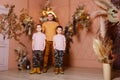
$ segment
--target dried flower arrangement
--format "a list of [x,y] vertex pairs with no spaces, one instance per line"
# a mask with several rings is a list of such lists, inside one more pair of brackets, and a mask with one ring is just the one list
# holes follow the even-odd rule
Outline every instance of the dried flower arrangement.
[[78,30],[76,30],[76,27],[80,27],[80,29],[86,28],[89,29],[91,23],[90,22],[90,18],[89,14],[85,11],[84,6],[79,6],[76,10],[74,14],[73,15],[73,25],[74,29],[73,27],[74,31],[75,35],[76,34]]
[[[113,31],[110,30],[114,30],[113,27],[114,26],[118,23],[117,12],[117,10],[110,2],[102,0],[93,0],[99,7],[103,9],[104,10],[98,10],[93,13],[94,15],[94,17],[100,17],[100,24],[99,35],[97,37],[99,38],[94,38],[93,41],[93,49],[94,51],[97,55],[100,62],[107,63],[112,63],[115,59],[116,58],[115,53],[114,55],[112,51],[113,45],[113,38],[112,38],[114,34]],[[102,16],[107,15],[106,18],[107,16],[108,23],[105,22],[107,22],[105,18]],[[109,24],[111,25],[108,25]]]
[[66,25],[64,33],[67,41],[66,40],[67,44],[66,51],[67,49],[66,53],[69,53],[70,45],[71,42],[74,42],[72,40],[72,36],[75,35],[76,35],[79,40],[79,31],[83,29],[84,28],[91,29],[89,28],[90,26],[90,18],[88,13],[86,11],[85,13],[84,6],[79,6],[76,10],[74,14],[73,15],[73,21],[72,22],[74,23],[70,23],[70,21],[67,26]]
[[27,36],[28,35],[32,35],[32,30],[34,26],[34,23],[32,17],[30,16],[29,15],[26,11],[27,10],[23,9],[21,11],[20,18],[19,18],[21,23],[22,23],[23,26],[25,30]]
[[[4,39],[9,39],[13,38],[17,41],[20,43],[18,44],[20,44],[25,47],[26,47],[20,40],[20,36],[24,34],[26,31],[26,34],[31,35],[31,30],[33,26],[33,21],[31,17],[29,16],[27,15],[29,14],[23,13],[19,16],[21,17],[19,19],[18,17],[14,12],[15,5],[7,5],[9,4],[5,5],[5,8],[8,9],[8,13],[6,14],[0,14],[0,32],[4,37]],[[24,29],[23,27],[24,25]]]
[[57,18],[55,14],[52,9],[53,8],[47,7],[44,9],[43,8],[42,15],[39,19],[42,24],[43,22],[47,21],[47,15],[50,13],[54,15],[55,21],[57,21]]
[[73,15],[73,24],[72,22],[73,26],[74,35],[76,35],[78,40],[80,41],[80,31],[84,29],[86,29],[88,33],[89,32],[90,32],[91,21],[90,20],[90,15],[85,11],[84,6],[78,6],[78,7]]
[[66,38],[66,47],[67,45],[66,49],[66,53],[69,53],[70,45],[71,42],[74,42],[72,41],[72,37],[74,34],[73,29],[73,25],[70,23],[65,27],[64,34]]
[[[93,47],[94,51],[98,57],[99,61],[103,63],[112,63],[114,61],[114,57],[116,56],[112,55],[112,40],[108,39],[108,41],[106,42],[102,41],[99,37],[99,39],[94,39],[93,42]],[[112,57],[112,58],[111,59],[111,57]]]
[[20,32],[22,28],[20,25],[19,21],[18,23],[18,18],[16,14],[14,12],[15,5],[10,5],[12,6],[6,5],[4,6],[9,9],[9,10],[8,14],[2,14],[0,15],[1,17],[0,22],[0,26],[1,32],[0,33],[3,34],[5,40],[6,36],[8,39],[13,38],[16,40],[18,40],[18,36],[21,36],[22,32]]
[[27,51],[26,53],[25,50],[24,51],[21,47],[17,47],[15,50],[15,52],[17,55],[16,59],[17,57],[16,61],[18,62],[17,66],[18,64],[18,70],[23,70],[30,69],[30,62],[27,55]]
[[55,13],[51,7],[50,6],[50,0],[46,0],[46,3],[42,11],[42,15],[39,19],[40,23],[42,23],[46,21],[47,21],[47,15],[50,13],[54,15],[54,21],[58,21],[57,17]]

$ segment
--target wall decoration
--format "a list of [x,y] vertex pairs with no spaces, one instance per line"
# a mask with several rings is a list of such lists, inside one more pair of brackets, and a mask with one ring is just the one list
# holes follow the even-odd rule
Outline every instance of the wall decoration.
[[[20,44],[25,47],[27,47],[20,41],[20,37],[25,33],[26,33],[28,37],[30,35],[33,33],[31,32],[34,25],[33,22],[32,17],[30,17],[26,12],[25,14],[23,9],[21,12],[21,14],[19,18],[18,15],[17,16],[14,12],[15,5],[10,5],[6,4],[4,8],[5,8],[4,11],[4,13],[0,14],[0,33],[5,37],[2,39],[10,39],[14,38],[15,40],[19,42],[19,44]],[[7,13],[6,9],[7,11],[8,9],[8,13],[5,14],[6,11]]]
[[21,11],[20,18],[19,18],[21,23],[22,23],[23,26],[25,30],[26,35],[32,36],[30,35],[32,35],[32,31],[34,26],[34,23],[32,17],[28,15],[30,14],[27,13],[27,10],[23,9]]
[[[98,57],[99,61],[103,63],[112,63],[113,62],[115,57],[112,53],[111,51],[112,47],[112,40],[109,39],[107,43],[106,42],[106,46],[98,37],[98,39],[94,39],[93,42],[93,48],[95,52]],[[110,58],[111,55],[112,58]]]
[[18,18],[16,14],[14,12],[15,5],[10,5],[12,6],[6,5],[4,6],[9,10],[8,14],[1,14],[0,17],[1,18],[0,21],[0,28],[1,30],[0,34],[1,32],[4,36],[5,39],[7,37],[8,39],[15,38],[13,39],[18,40],[18,36],[21,36],[22,32],[20,32],[22,28],[20,25],[19,21],[18,23]]
[[66,38],[66,53],[69,53],[70,45],[71,42],[73,42],[72,37],[74,35],[73,26],[70,22],[65,28],[64,33],[64,34]]
[[25,69],[29,70],[31,68],[30,65],[31,67],[30,62],[28,58],[27,54],[28,53],[24,51],[21,47],[17,47],[15,50],[15,52],[17,55],[17,59],[15,60],[19,63],[17,64],[18,66],[18,70],[27,70]]
[[[119,21],[119,20],[117,16],[118,16],[118,10],[110,1],[106,0],[107,1],[103,0],[93,0],[97,6],[101,8],[101,10],[97,10],[95,11],[91,14],[93,18],[100,17],[100,27],[99,32],[101,36],[103,39],[108,37],[107,36],[106,29],[108,29],[104,26],[106,26],[106,22],[108,21],[108,22],[113,24],[109,24],[113,26],[116,25]],[[107,20],[106,19],[107,17]]]
[[117,33],[116,32],[114,33],[116,27],[114,26],[117,26],[119,23],[118,15],[118,11],[116,7],[109,1],[111,0],[93,0],[97,6],[101,8],[103,10],[99,10],[95,11],[95,16],[100,17],[100,23],[99,36],[98,34],[96,39],[95,37],[93,40],[93,49],[96,54],[97,54],[99,61],[103,63],[103,74],[104,80],[111,80],[112,76],[111,78],[111,71],[112,73],[111,68],[112,68],[111,64],[115,61],[116,57],[116,55],[113,50],[115,46],[114,43],[115,45],[115,35],[113,35]]
[[[85,28],[87,28],[89,31],[90,27],[90,23],[91,25],[90,21],[90,17],[89,14],[85,11],[84,6],[78,6],[78,7],[73,15],[73,26],[74,34],[78,34],[79,30]],[[77,28],[78,27],[80,28]]]
[[50,13],[54,15],[54,20],[57,21],[58,21],[57,17],[55,13],[51,7],[50,6],[50,0],[46,0],[46,3],[43,9],[42,14],[42,15],[39,19],[40,23],[42,23],[46,21],[47,21],[47,15]]
[[70,45],[71,42],[73,42],[72,38],[73,36],[77,36],[77,39],[80,40],[80,35],[79,31],[83,30],[85,28],[89,31],[90,31],[90,27],[91,23],[89,14],[85,11],[84,6],[78,6],[78,7],[72,17],[73,17],[72,23],[70,23],[70,20],[67,26],[66,25],[64,33],[67,41],[66,40],[67,44],[66,49],[66,53],[69,53]]
[[93,0],[96,4],[98,6],[101,8],[102,8],[102,10],[98,10],[92,13],[92,17],[93,16],[95,17],[93,18],[100,17],[100,25],[99,34],[97,34],[97,37],[93,39],[93,48],[98,57],[100,62],[107,63],[112,63],[115,59],[116,58],[112,51],[114,40],[113,41],[115,27],[114,26],[118,24],[119,21],[117,15],[117,10],[110,1],[98,0]]

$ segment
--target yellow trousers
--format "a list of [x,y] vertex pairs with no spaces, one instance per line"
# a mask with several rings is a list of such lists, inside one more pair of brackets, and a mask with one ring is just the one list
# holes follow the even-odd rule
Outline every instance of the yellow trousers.
[[47,67],[48,62],[48,58],[51,53],[52,59],[52,64],[54,64],[54,52],[53,45],[53,41],[46,41],[46,46],[44,56],[44,67]]

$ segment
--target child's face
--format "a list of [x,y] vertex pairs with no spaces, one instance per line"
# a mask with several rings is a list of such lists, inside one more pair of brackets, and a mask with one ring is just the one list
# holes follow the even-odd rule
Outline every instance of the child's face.
[[39,32],[42,30],[40,25],[37,25],[37,29],[35,29]]
[[62,34],[62,28],[57,28],[56,32],[57,30],[57,34]]

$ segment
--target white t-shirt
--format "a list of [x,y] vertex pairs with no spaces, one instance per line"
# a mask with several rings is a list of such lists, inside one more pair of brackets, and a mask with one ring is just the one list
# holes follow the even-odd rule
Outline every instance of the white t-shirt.
[[54,36],[53,39],[54,49],[63,50],[65,50],[65,42],[66,40],[64,35],[58,34]]
[[44,50],[45,48],[45,41],[46,37],[45,34],[44,34],[40,32],[36,32],[38,33],[34,33],[32,37],[34,43],[33,48],[33,50]]

